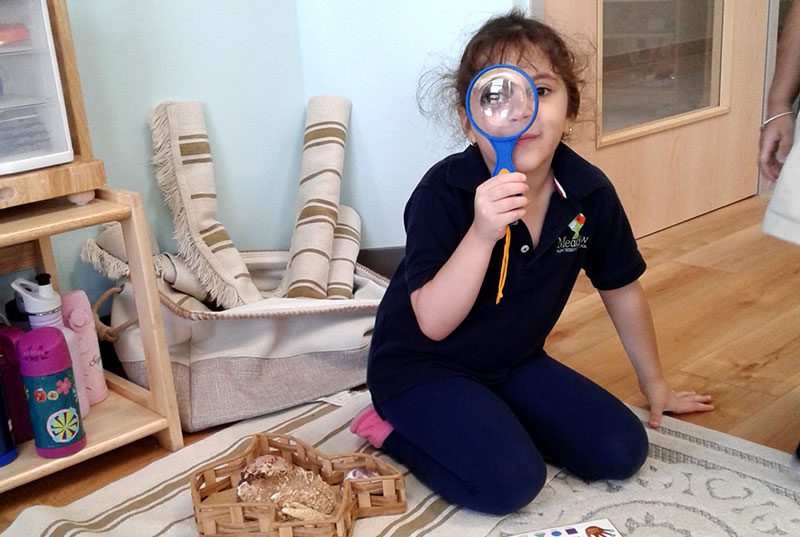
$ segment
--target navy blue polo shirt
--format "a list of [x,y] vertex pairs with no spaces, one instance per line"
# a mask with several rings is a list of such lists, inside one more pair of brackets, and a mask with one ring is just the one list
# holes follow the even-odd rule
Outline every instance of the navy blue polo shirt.
[[522,363],[542,355],[545,340],[561,314],[582,267],[594,286],[601,290],[616,289],[637,280],[645,270],[645,263],[639,252],[624,210],[609,179],[598,169],[563,144],[558,145],[552,164],[556,183],[545,218],[538,245],[534,248],[527,227],[521,222],[511,226],[511,248],[503,299],[495,305],[504,241],[496,243],[481,289],[471,311],[457,328],[441,342],[429,339],[420,329],[410,301],[410,294],[435,276],[454,251],[473,222],[475,188],[491,176],[478,149],[473,147],[445,158],[430,169],[413,192],[405,208],[404,220],[407,237],[405,256],[396,270],[378,310],[368,362],[367,382],[374,401],[378,403],[425,381],[451,376],[467,376],[488,385],[504,381]]

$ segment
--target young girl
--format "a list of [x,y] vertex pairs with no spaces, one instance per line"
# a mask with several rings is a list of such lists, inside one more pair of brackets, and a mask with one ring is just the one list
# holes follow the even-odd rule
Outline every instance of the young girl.
[[[642,424],[625,405],[602,388],[546,354],[543,345],[563,309],[581,268],[599,291],[633,365],[650,408],[650,425],[657,428],[663,411],[679,413],[710,410],[709,396],[670,391],[660,368],[651,316],[638,280],[646,268],[624,212],[610,180],[561,141],[578,114],[580,100],[575,58],[555,31],[514,11],[487,21],[468,43],[452,82],[459,117],[470,146],[432,166],[413,193],[405,209],[406,251],[378,310],[366,377],[374,405],[361,412],[350,429],[407,466],[419,479],[450,502],[486,513],[507,514],[529,503],[545,484],[545,459],[588,480],[627,478],[636,472],[645,460],[649,444]],[[465,113],[465,96],[470,81],[479,70],[495,63],[517,64],[535,81],[540,99],[537,119],[514,147],[513,160],[517,172],[490,177],[496,158],[489,141],[472,129]],[[502,300],[496,304],[506,226],[511,226],[511,248]]]

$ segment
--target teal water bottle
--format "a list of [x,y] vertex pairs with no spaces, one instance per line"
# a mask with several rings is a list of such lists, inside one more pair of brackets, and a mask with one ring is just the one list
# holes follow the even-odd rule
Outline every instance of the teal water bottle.
[[37,453],[44,458],[56,458],[68,456],[82,449],[86,444],[86,437],[79,409],[78,395],[68,347],[63,334],[59,329],[52,327],[41,327],[22,335],[17,347],[19,363],[25,389]]

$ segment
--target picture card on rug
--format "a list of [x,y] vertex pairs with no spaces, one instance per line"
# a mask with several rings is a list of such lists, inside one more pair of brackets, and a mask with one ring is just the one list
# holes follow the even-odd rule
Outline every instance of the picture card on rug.
[[577,524],[567,525],[519,534],[509,535],[506,537],[612,537],[620,537],[620,533],[608,519],[599,519]]

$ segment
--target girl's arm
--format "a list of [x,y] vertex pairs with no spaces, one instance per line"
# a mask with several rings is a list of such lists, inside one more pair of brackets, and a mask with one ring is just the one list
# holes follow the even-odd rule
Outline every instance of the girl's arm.
[[659,359],[654,327],[650,310],[638,280],[618,289],[599,292],[637,375],[640,388],[648,401],[650,409],[649,425],[654,428],[659,426],[663,412],[672,412],[677,414],[713,410],[713,405],[707,403],[712,399],[710,395],[699,395],[693,392],[673,392],[665,382]]
[[527,199],[524,195],[528,189],[525,175],[520,173],[509,173],[491,178],[477,188],[475,199],[475,216],[472,224],[454,252],[433,278],[410,295],[412,306],[420,328],[428,338],[439,341],[443,339],[459,326],[472,308],[482,284],[495,243],[504,236],[506,226],[524,216]]

